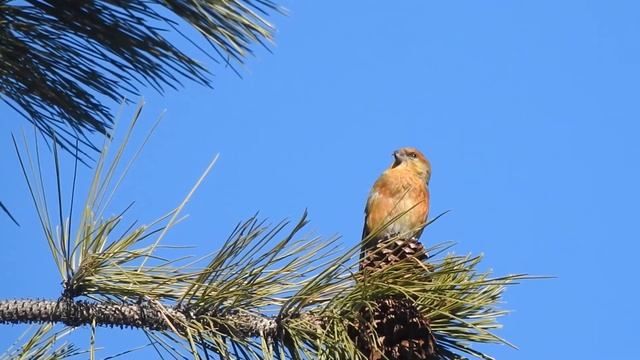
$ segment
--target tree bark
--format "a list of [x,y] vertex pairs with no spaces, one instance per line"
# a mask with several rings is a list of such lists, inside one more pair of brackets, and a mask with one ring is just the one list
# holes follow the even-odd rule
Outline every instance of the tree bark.
[[233,332],[237,335],[251,337],[261,334],[276,334],[278,329],[278,323],[275,318],[270,317],[260,314],[242,314],[238,313],[222,315],[211,312],[200,312],[196,315],[189,309],[183,309],[160,307],[148,302],[137,304],[126,304],[110,302],[90,302],[79,300],[28,300],[6,300],[0,301],[0,323],[62,323],[68,326],[77,326],[95,324],[99,326],[139,328],[148,330],[165,331],[172,330],[172,327],[179,331],[184,330],[184,324],[191,320],[200,321],[207,317],[222,319],[221,323],[228,324],[227,329],[215,329],[224,332]]

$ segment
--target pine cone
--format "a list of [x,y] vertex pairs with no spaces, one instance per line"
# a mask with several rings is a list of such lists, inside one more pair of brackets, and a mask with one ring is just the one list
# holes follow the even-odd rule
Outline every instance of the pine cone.
[[373,248],[365,253],[365,255],[362,259],[360,265],[360,269],[380,269],[411,257],[421,261],[426,260],[428,256],[424,247],[418,240],[414,238],[408,239],[396,239],[389,241],[381,241]]
[[369,360],[388,359],[400,359],[404,360],[423,359],[437,359],[436,350],[436,343],[426,317],[422,315],[413,302],[409,299],[398,296],[377,300],[374,308],[363,308],[360,312],[361,322],[357,329],[352,329],[352,337],[359,349]]

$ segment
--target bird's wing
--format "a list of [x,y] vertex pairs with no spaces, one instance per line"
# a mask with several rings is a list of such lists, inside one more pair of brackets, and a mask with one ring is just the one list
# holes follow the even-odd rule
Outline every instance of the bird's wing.
[[377,180],[374,184],[369,194],[365,209],[365,216],[362,237],[363,239],[370,235],[371,232],[384,225],[390,213],[396,204],[393,195],[393,190],[390,183],[392,179],[388,172],[384,172]]
[[367,220],[369,209],[369,202],[367,201],[364,211],[364,221],[361,239],[363,239],[368,236],[369,233],[367,225]]
[[[368,236],[370,232],[369,229],[367,225],[369,213],[371,193],[370,193],[367,200],[364,211],[364,221],[361,240],[362,239],[363,240]],[[364,253],[367,248],[369,248],[370,242],[371,244],[371,239],[368,239],[366,244],[362,242],[362,245],[360,253],[360,259],[364,258]]]
[[[361,240],[363,240],[369,236],[374,227],[373,226],[372,219],[370,219],[371,211],[377,207],[380,195],[378,189],[380,187],[380,183],[383,181],[384,173],[376,181],[373,186],[368,196],[365,207],[364,212],[364,221]],[[362,248],[360,254],[360,259],[362,259],[366,250],[370,248],[373,245],[374,241],[373,239],[367,239],[367,241],[362,244]]]

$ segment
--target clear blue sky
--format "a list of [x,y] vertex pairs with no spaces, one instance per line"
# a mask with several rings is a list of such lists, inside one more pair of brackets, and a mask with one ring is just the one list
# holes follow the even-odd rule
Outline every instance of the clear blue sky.
[[[114,213],[126,202],[137,201],[130,216],[148,222],[175,206],[186,193],[214,154],[221,153],[219,162],[186,210],[190,217],[167,238],[170,243],[197,245],[201,253],[216,248],[237,223],[257,212],[274,221],[298,217],[307,207],[311,221],[309,229],[323,236],[340,234],[346,247],[355,244],[361,233],[364,202],[372,182],[391,161],[391,151],[401,146],[414,146],[423,150],[432,163],[432,213],[453,210],[422,234],[426,244],[454,240],[456,253],[485,253],[484,267],[493,269],[497,275],[516,273],[555,275],[557,279],[527,282],[507,290],[504,308],[516,310],[502,320],[505,326],[498,333],[520,347],[520,351],[501,346],[482,347],[500,359],[608,359],[636,357],[637,292],[638,214],[640,171],[640,3],[632,1],[553,1],[383,2],[309,1],[286,3],[291,15],[272,18],[278,29],[272,55],[261,48],[242,70],[243,80],[218,64],[210,64],[216,74],[214,91],[191,84],[161,96],[147,88],[143,127],[147,127],[164,107],[169,112],[120,194]],[[0,146],[3,189],[1,195],[23,225],[19,229],[1,216],[0,298],[30,297],[57,298],[61,288],[15,158],[9,135],[26,124],[5,105],[0,110]],[[98,330],[98,344],[106,346],[123,339],[119,331]],[[0,338],[14,338],[23,328],[1,326]]]

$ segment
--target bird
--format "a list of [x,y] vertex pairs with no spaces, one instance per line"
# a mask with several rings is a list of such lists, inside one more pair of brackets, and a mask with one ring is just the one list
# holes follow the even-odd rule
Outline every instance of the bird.
[[366,201],[364,227],[362,236],[363,242],[360,256],[361,260],[370,250],[375,249],[379,242],[394,236],[398,236],[405,239],[418,240],[426,223],[429,211],[429,201],[430,197],[428,185],[431,177],[431,165],[422,152],[412,147],[404,147],[393,152],[394,161],[389,168],[384,171],[374,183]]

